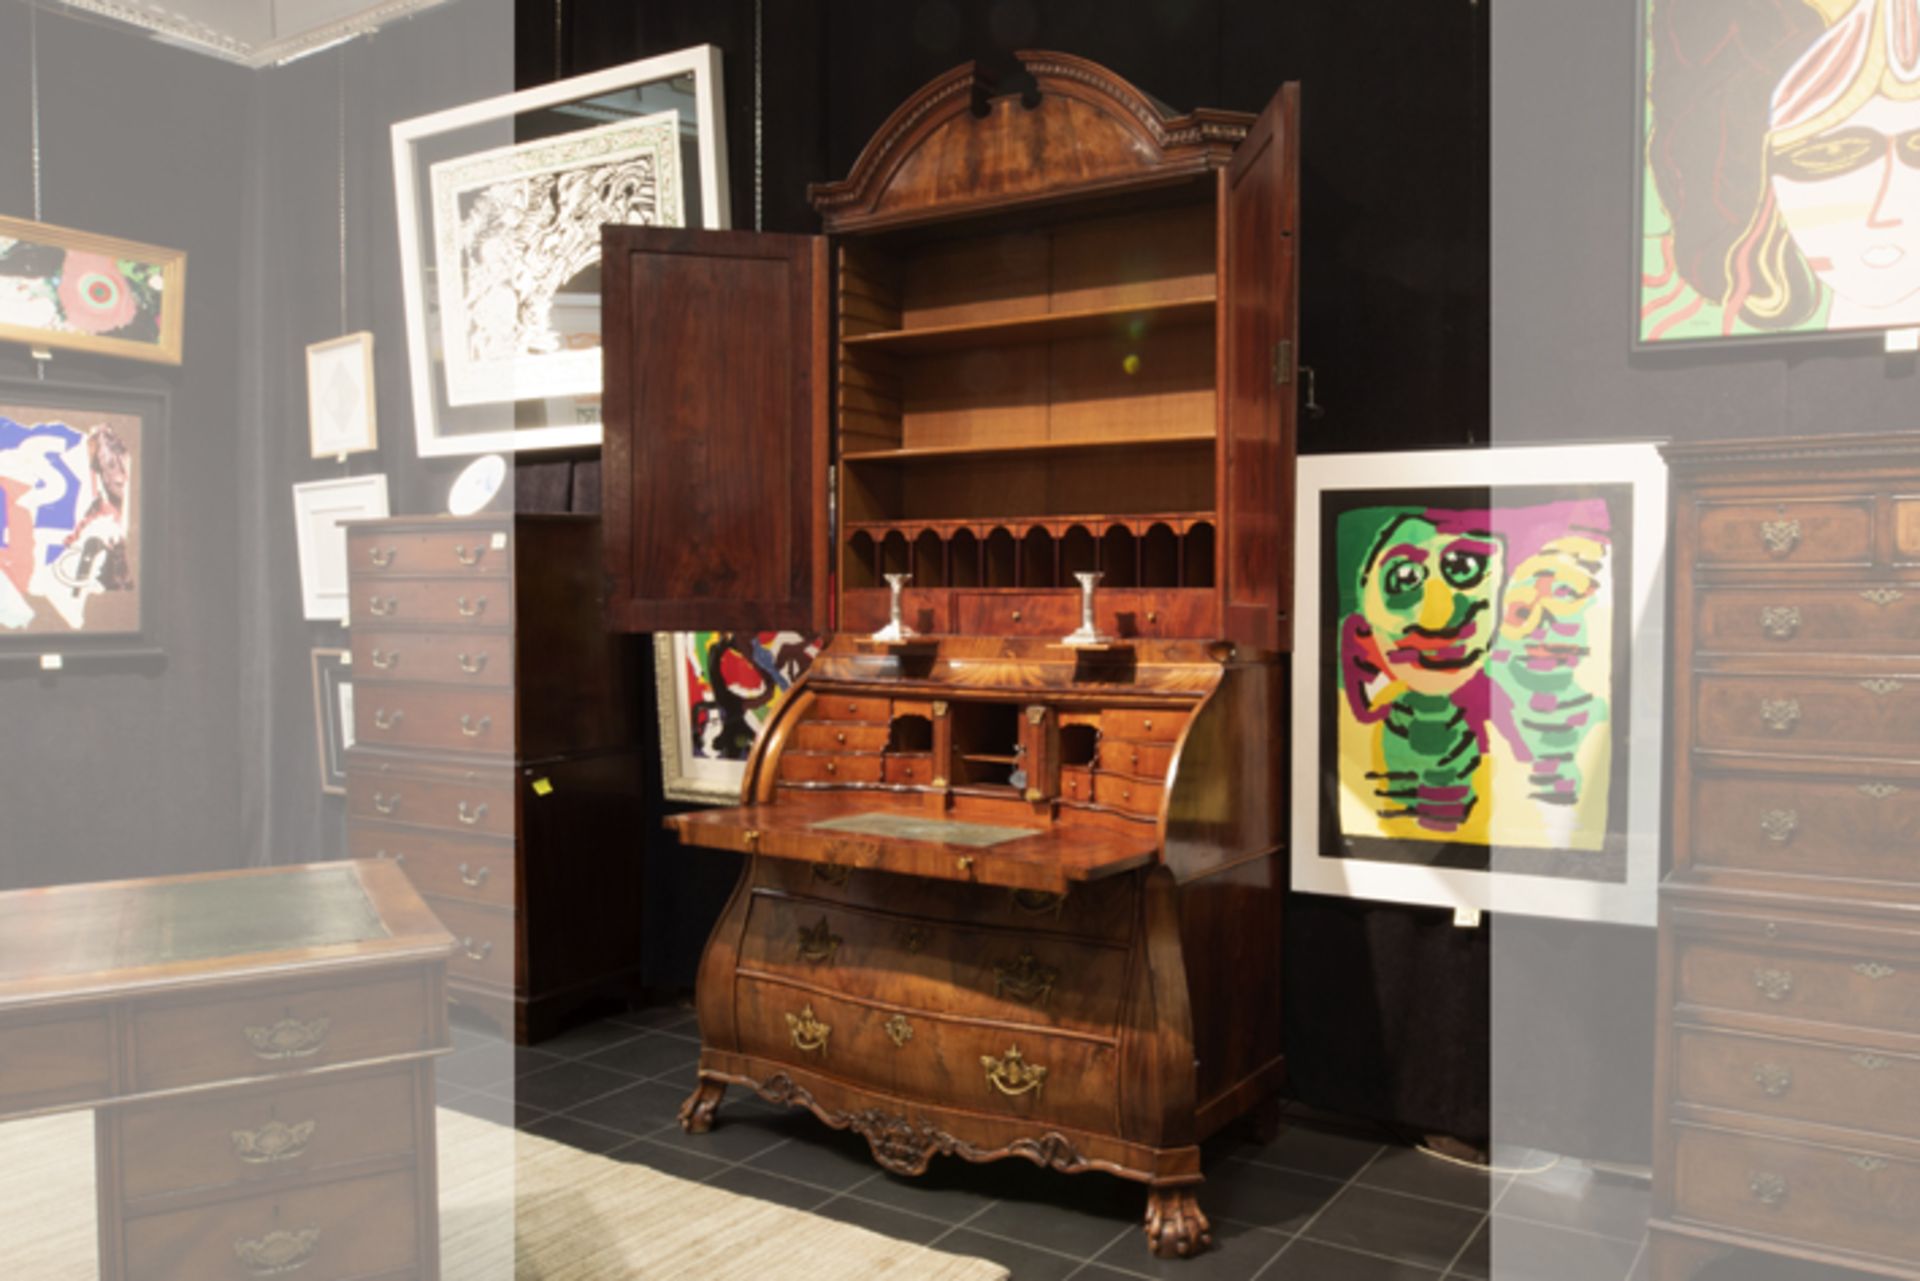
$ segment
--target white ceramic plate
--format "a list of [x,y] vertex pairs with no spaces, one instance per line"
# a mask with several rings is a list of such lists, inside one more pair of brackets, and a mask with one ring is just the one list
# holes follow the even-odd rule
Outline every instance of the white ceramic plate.
[[476,459],[460,472],[449,492],[448,513],[455,516],[471,516],[485,509],[498,493],[507,475],[507,465],[503,455],[491,454]]

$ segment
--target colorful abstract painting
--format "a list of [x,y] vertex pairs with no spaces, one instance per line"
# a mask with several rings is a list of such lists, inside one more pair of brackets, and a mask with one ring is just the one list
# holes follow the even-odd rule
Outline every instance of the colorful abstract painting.
[[[1656,588],[1664,536],[1664,470],[1652,446],[1585,446],[1407,455],[1302,458],[1295,670],[1295,889],[1471,908],[1624,920],[1650,919],[1658,864],[1661,609]],[[1633,758],[1634,743],[1657,745]]]
[[42,347],[92,351],[163,363],[180,363],[185,254],[19,219],[0,218],[0,336]]
[[1645,345],[1888,329],[1920,325],[1920,0],[1645,0],[1637,339]]
[[818,655],[824,639],[795,632],[740,633],[690,632],[655,637],[666,796],[682,800],[733,800],[739,796],[748,758],[783,697]]
[[0,636],[128,635],[141,631],[144,579],[139,511],[144,422],[131,412],[50,407],[0,400]]

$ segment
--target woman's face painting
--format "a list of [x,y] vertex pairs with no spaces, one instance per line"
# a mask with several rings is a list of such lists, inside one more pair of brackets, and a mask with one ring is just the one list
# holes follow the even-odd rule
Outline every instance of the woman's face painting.
[[1900,102],[1877,96],[1835,126],[1773,155],[1771,185],[1784,223],[1814,272],[1838,297],[1855,306],[1885,312],[1885,324],[1920,323],[1920,100]]
[[1448,694],[1459,688],[1482,667],[1499,621],[1494,609],[1502,576],[1502,548],[1490,535],[1443,531],[1422,517],[1405,517],[1384,537],[1365,570],[1361,606],[1389,675],[1419,693]]

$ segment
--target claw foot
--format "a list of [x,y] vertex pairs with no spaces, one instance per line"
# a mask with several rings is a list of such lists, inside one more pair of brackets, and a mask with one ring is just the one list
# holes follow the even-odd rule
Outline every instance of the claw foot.
[[712,1129],[717,1111],[726,1091],[726,1084],[703,1079],[681,1107],[679,1114],[679,1122],[683,1130],[690,1134],[704,1134]]
[[1199,1254],[1212,1246],[1210,1224],[1199,1208],[1194,1189],[1190,1186],[1178,1188],[1154,1188],[1149,1190],[1145,1224],[1150,1252],[1158,1258],[1182,1258]]

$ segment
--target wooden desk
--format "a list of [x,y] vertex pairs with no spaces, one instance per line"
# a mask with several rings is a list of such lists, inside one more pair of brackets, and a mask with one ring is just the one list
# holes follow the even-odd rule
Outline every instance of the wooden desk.
[[0,893],[0,1120],[79,1109],[95,1109],[101,1277],[142,1281],[222,1281],[295,1274],[303,1281],[387,1281],[438,1277],[433,1059],[449,1048],[444,982],[453,941],[392,864],[361,861]]

